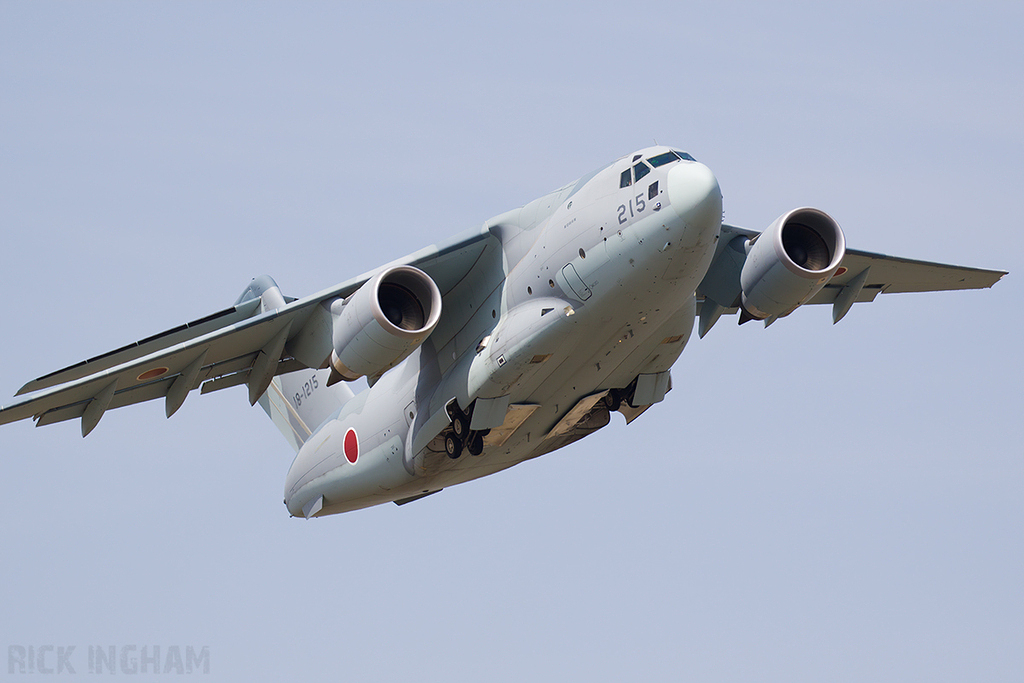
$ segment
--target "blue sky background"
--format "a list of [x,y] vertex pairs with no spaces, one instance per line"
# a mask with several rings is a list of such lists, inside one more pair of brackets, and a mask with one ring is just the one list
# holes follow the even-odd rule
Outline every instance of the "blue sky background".
[[795,205],[817,205],[840,221],[853,248],[1012,271],[994,290],[880,297],[833,327],[828,307],[800,310],[768,329],[724,319],[704,340],[693,339],[673,371],[675,390],[629,428],[616,419],[599,437],[402,508],[385,506],[309,522],[290,519],[280,501],[291,450],[259,408],[249,408],[243,388],[190,398],[169,422],[159,402],[112,411],[84,441],[76,421],[36,430],[28,421],[0,427],[0,645],[76,645],[75,668],[84,674],[88,645],[208,646],[212,681],[330,678],[342,680],[1024,681],[1024,455],[1020,228],[1024,207],[1024,10],[1015,3],[586,3],[282,4],[6,2],[0,6],[0,273],[4,295],[0,388],[8,397],[31,378],[229,306],[253,276],[267,272],[292,296],[305,295],[485,221],[653,141],[686,149],[717,172],[729,222],[758,230]]

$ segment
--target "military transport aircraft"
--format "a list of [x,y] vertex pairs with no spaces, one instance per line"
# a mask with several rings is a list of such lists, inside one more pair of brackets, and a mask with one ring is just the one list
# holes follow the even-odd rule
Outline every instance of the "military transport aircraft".
[[[163,397],[169,418],[195,388],[204,393],[245,384],[251,404],[260,403],[297,453],[286,478],[284,501],[291,515],[306,518],[344,512],[391,501],[403,504],[556,450],[604,427],[616,410],[630,423],[671,390],[670,369],[686,345],[696,322],[702,338],[725,313],[770,324],[803,304],[831,304],[835,323],[856,303],[872,301],[878,294],[991,287],[1005,272],[935,264],[846,249],[844,233],[831,217],[814,207],[788,210],[761,233],[722,224],[722,195],[713,172],[685,152],[660,146],[642,149],[522,207],[494,217],[482,226],[300,300],[284,296],[270,276],[255,277],[232,307],[30,381],[17,394],[27,396],[0,409],[0,424],[31,417],[39,426],[80,417],[84,437],[108,409]],[[369,386],[356,395],[346,383],[364,377]]]

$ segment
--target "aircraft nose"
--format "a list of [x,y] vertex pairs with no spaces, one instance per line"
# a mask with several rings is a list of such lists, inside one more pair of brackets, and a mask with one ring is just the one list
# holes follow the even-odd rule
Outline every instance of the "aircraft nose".
[[702,163],[684,161],[675,165],[668,173],[668,193],[671,207],[684,222],[687,227],[719,227],[722,216],[722,196],[717,179],[710,169]]

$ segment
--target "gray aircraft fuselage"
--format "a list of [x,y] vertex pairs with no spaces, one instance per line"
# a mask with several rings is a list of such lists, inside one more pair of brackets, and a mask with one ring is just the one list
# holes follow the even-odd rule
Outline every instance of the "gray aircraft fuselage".
[[[451,340],[438,349],[429,338],[404,361],[346,403],[303,443],[286,478],[285,503],[293,516],[309,516],[311,504],[318,501],[317,514],[332,514],[392,501],[403,501],[493,473],[559,448],[605,425],[621,398],[606,392],[630,386],[638,377],[650,379],[636,388],[655,402],[663,397],[670,367],[686,345],[694,324],[695,292],[713,257],[721,226],[722,197],[716,178],[706,166],[686,158],[633,171],[636,161],[671,152],[669,148],[648,148],[486,224],[502,247],[485,253],[492,275],[483,287],[479,278],[446,296],[446,306],[466,306],[475,312],[464,327],[440,338]],[[453,395],[464,408],[474,401],[484,423],[488,407],[505,418],[488,423],[482,454],[449,458],[434,426]]]

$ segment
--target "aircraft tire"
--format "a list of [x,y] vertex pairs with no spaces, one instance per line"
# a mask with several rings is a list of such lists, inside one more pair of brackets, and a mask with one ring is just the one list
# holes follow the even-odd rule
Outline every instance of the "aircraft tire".
[[473,432],[468,439],[467,447],[471,455],[478,456],[482,454],[484,446],[483,440],[484,436],[484,432]]
[[604,400],[607,407],[610,412],[615,412],[620,408],[622,401],[621,392],[616,389],[612,389]]
[[469,418],[459,409],[452,418],[452,429],[456,437],[460,439],[464,439],[469,431]]
[[453,433],[448,433],[445,437],[445,451],[448,457],[452,459],[456,459],[460,457],[463,448],[463,444],[461,439]]

